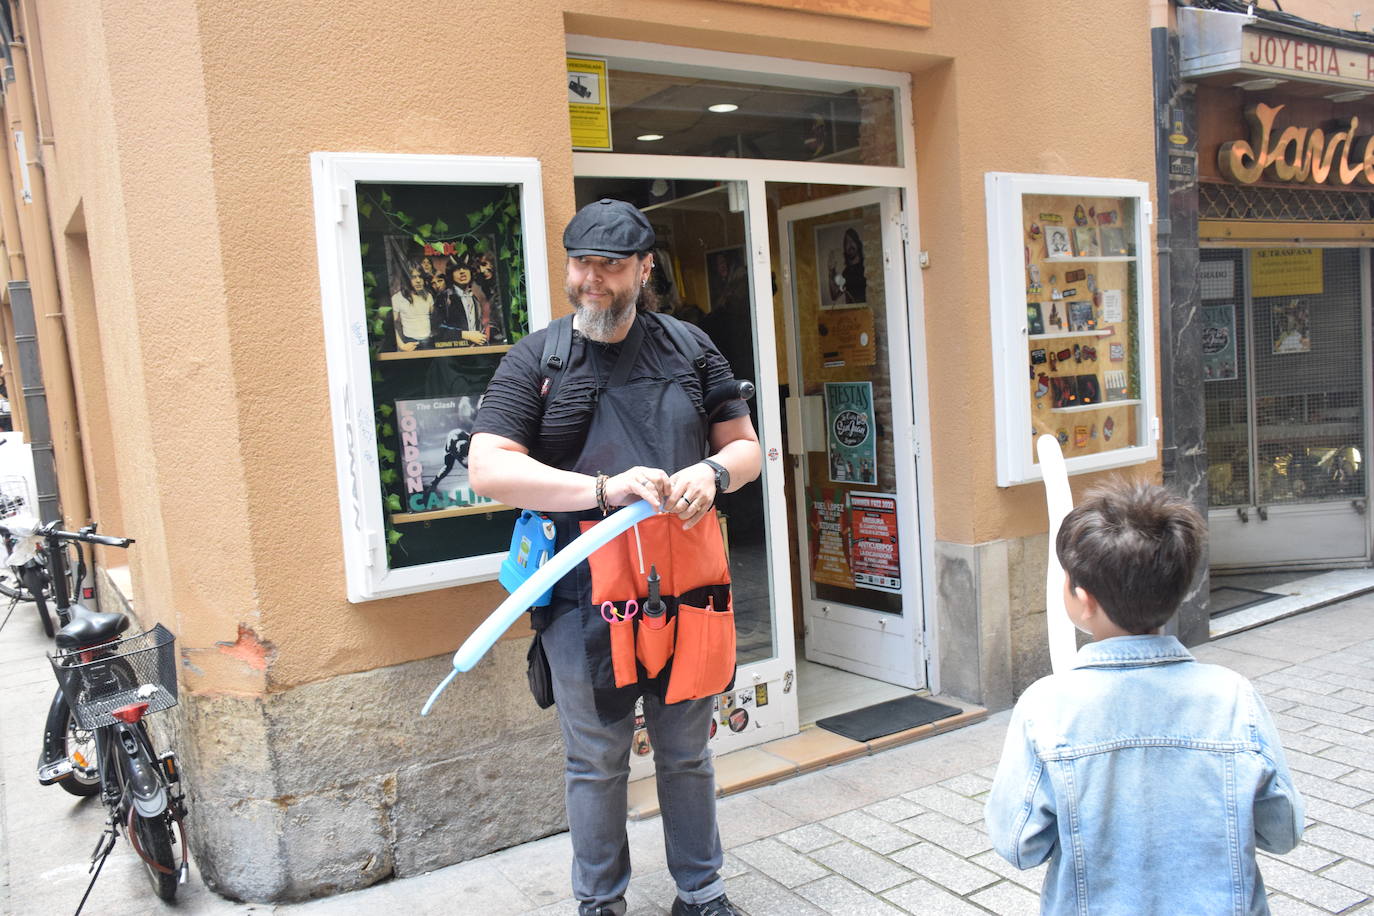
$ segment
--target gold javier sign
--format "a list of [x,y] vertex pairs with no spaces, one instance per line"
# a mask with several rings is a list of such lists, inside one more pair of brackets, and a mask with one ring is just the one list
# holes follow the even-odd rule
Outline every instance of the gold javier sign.
[[1246,109],[1245,116],[1251,130],[1250,139],[1229,141],[1221,145],[1218,154],[1218,166],[1223,176],[1238,184],[1252,184],[1263,178],[1273,181],[1318,184],[1374,186],[1374,136],[1355,136],[1360,122],[1358,117],[1350,117],[1347,128],[1329,133],[1320,128],[1289,126],[1283,129],[1276,140],[1272,138],[1274,122],[1285,106],[1260,103]]

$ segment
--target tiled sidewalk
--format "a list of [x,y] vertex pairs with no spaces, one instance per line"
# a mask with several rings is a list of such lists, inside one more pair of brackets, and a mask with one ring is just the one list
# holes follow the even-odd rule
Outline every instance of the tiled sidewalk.
[[[720,800],[721,833],[727,848],[725,875],[729,895],[748,916],[811,914],[1036,914],[1043,868],[1018,873],[992,852],[982,826],[982,805],[1001,746],[1008,715],[1004,712],[969,727]],[[1275,914],[1374,912],[1374,597],[1359,597],[1218,641],[1195,652],[1199,659],[1232,667],[1257,681],[1282,731],[1291,767],[1307,800],[1309,826],[1302,845],[1285,857],[1264,856],[1261,863]],[[291,906],[245,908],[194,893],[179,912],[382,913],[574,914],[577,906],[567,898],[570,848],[566,833],[415,878],[393,881],[353,894]],[[660,820],[655,818],[629,824],[636,871],[628,896],[631,914],[665,914],[675,892],[665,867]],[[12,912],[44,912],[29,886],[8,887]],[[148,912],[144,889],[133,888],[139,895],[126,903],[106,897],[101,912]]]

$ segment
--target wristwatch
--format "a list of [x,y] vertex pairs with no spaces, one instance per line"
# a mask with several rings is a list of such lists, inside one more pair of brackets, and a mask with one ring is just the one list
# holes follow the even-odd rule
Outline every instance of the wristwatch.
[[702,459],[702,463],[706,464],[712,469],[714,473],[717,495],[728,490],[730,482],[730,475],[728,469],[716,461],[709,459]]

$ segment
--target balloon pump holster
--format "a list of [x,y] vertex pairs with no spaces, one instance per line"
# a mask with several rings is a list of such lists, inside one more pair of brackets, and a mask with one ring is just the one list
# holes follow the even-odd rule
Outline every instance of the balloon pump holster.
[[[508,555],[502,562],[498,582],[509,591],[513,592],[555,553],[555,529],[553,521],[547,517],[528,510],[523,510],[513,529]],[[543,607],[551,603],[552,587],[531,603],[531,607]]]

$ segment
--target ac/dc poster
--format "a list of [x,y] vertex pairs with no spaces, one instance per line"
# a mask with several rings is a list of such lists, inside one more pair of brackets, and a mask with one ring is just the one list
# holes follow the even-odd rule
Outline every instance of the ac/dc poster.
[[393,337],[386,349],[402,351],[499,345],[507,342],[507,321],[496,268],[494,240],[488,237],[474,238],[471,247],[445,243],[420,245],[414,238],[390,234],[385,237],[390,300],[393,318]]
[[395,423],[398,437],[403,511],[409,513],[432,511],[490,503],[489,499],[475,495],[470,488],[467,465],[470,432],[479,396],[468,396],[399,400],[395,401]]

